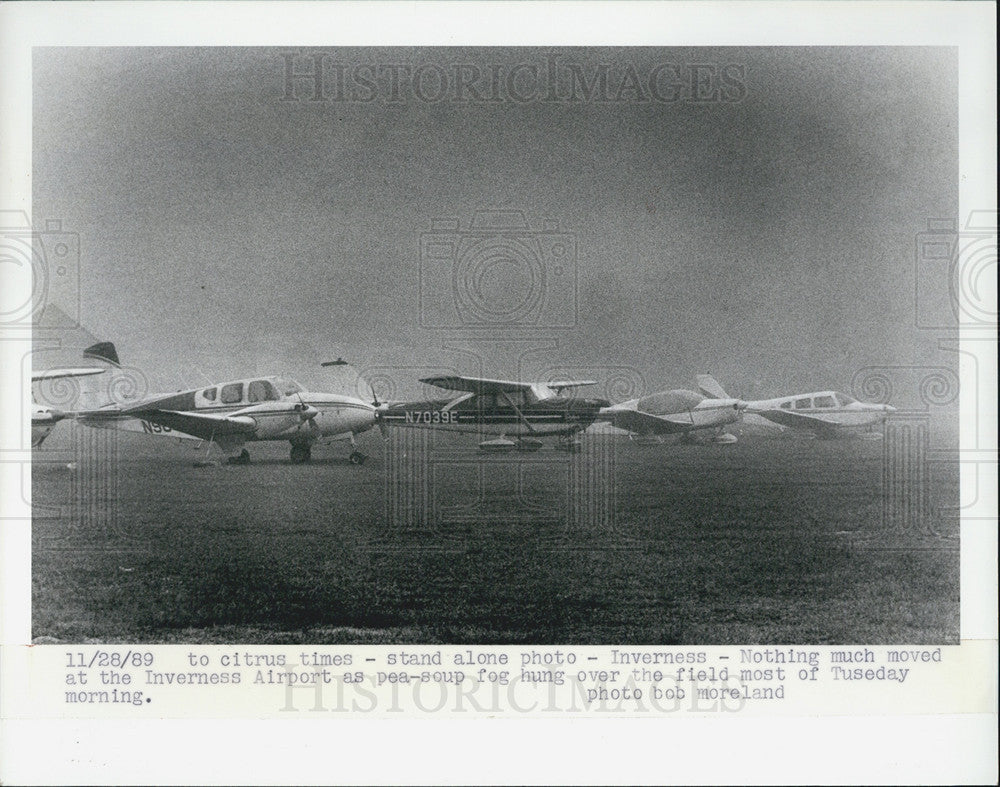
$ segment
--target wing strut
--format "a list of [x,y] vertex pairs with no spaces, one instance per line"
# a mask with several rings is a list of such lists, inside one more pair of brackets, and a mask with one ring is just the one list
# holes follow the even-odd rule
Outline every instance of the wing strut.
[[521,421],[532,434],[534,434],[535,430],[517,406],[509,396],[506,391],[500,390],[500,394],[514,410],[517,414]]

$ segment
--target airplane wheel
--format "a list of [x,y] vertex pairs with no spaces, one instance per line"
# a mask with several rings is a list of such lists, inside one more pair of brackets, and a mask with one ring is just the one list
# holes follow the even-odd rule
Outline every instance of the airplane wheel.
[[350,462],[355,465],[362,465],[368,457],[361,452],[355,451],[350,454],[349,459]]
[[311,449],[307,446],[298,446],[292,445],[290,456],[292,463],[299,464],[308,462],[311,457]]
[[247,449],[243,449],[239,456],[227,458],[227,463],[233,465],[246,465],[250,464],[250,455]]

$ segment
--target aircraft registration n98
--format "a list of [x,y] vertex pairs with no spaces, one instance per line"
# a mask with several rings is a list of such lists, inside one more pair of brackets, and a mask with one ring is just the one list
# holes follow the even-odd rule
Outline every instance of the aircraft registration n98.
[[351,463],[362,464],[367,457],[356,449],[355,436],[375,426],[377,404],[346,395],[308,391],[294,380],[274,375],[241,379],[173,393],[156,394],[126,405],[111,404],[74,414],[78,421],[90,427],[140,431],[174,437],[191,437],[217,446],[230,456],[230,463],[245,464],[251,460],[245,443],[257,441],[288,441],[291,446],[290,458],[294,464],[310,461],[312,447],[319,441],[349,440],[352,446]]

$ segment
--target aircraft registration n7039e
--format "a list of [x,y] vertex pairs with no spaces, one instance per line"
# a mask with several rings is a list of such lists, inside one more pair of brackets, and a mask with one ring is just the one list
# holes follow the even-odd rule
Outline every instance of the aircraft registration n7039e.
[[[256,376],[178,392],[153,395],[125,405],[113,404],[75,414],[77,420],[87,426],[138,431],[175,437],[192,437],[217,446],[230,456],[230,463],[245,464],[251,460],[245,443],[257,441],[288,441],[291,446],[290,458],[293,463],[309,462],[313,445],[322,441],[350,440],[353,449],[349,459],[354,464],[362,464],[367,457],[356,449],[355,436],[375,426],[377,405],[346,395],[308,391],[291,379],[275,376]],[[342,360],[323,365],[342,365]]]
[[558,437],[558,447],[573,451],[580,447],[574,437],[598,418],[599,412],[609,404],[605,399],[562,396],[565,389],[594,385],[595,381],[520,382],[461,376],[441,376],[420,379],[424,383],[447,390],[462,392],[456,397],[384,404],[379,411],[380,422],[388,426],[423,428],[498,435],[497,438],[480,442],[480,448],[487,451],[536,450],[542,446],[541,437]]

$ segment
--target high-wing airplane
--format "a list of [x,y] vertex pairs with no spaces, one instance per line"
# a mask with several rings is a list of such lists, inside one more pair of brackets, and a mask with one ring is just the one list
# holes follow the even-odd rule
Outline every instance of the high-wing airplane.
[[710,433],[707,441],[718,443],[733,443],[738,439],[725,430],[726,426],[739,421],[746,404],[742,401],[724,396],[710,397],[686,389],[675,389],[652,394],[603,408],[597,418],[618,428],[627,430],[634,439],[641,443],[658,443],[665,435],[678,435],[687,439],[696,439],[696,435]]
[[538,450],[543,444],[540,438],[550,436],[560,437],[559,447],[572,451],[580,449],[574,437],[593,422],[608,402],[602,399],[562,396],[565,389],[594,385],[596,381],[519,382],[460,376],[441,376],[420,379],[424,383],[446,390],[461,392],[457,397],[388,403],[379,409],[379,421],[385,425],[498,435],[496,439],[482,441],[478,446],[485,451]]
[[[831,439],[854,436],[861,430],[869,429],[885,421],[897,409],[889,405],[860,402],[845,394],[834,391],[819,391],[746,402],[746,413],[759,415],[779,425],[810,432],[820,439]],[[702,391],[712,396],[725,395],[724,391],[717,381],[709,375],[700,375],[698,381]]]
[[[248,464],[251,457],[244,444],[256,441],[288,441],[291,445],[290,459],[294,464],[310,461],[312,446],[321,441],[350,440],[353,449],[349,458],[352,464],[362,464],[367,457],[357,450],[355,436],[376,424],[376,405],[352,397],[338,394],[310,392],[294,381],[283,377],[269,376],[242,379],[174,393],[157,394],[126,405],[111,405],[77,414],[77,420],[91,427],[136,430],[137,423],[142,425],[142,431],[166,436],[195,438],[216,445],[231,456],[230,464]],[[339,360],[326,365],[339,365],[345,362]]]
[[[103,367],[88,367],[55,369],[32,374],[32,383],[73,378],[89,377],[101,374],[118,365],[118,359],[113,345],[109,343],[97,343],[86,349],[82,355],[86,358],[92,358],[108,364]],[[40,446],[58,422],[74,415],[58,408],[43,405],[37,402],[33,391],[32,416],[32,447],[36,448]]]

